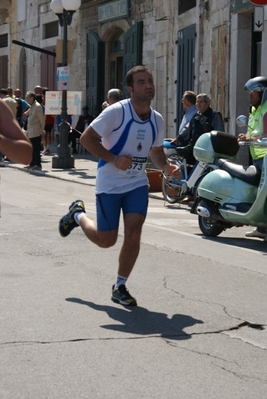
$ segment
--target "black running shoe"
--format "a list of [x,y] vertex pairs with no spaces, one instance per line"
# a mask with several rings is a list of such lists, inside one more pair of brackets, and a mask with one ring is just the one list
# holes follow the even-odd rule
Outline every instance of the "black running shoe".
[[61,236],[64,237],[68,236],[73,229],[78,226],[74,219],[74,214],[78,212],[82,212],[85,213],[85,211],[84,202],[81,200],[77,200],[70,205],[68,214],[62,217],[59,223],[59,231]]
[[114,286],[113,284],[112,290],[112,294],[111,298],[114,302],[119,303],[126,306],[136,306],[137,304],[137,302],[135,298],[131,296],[125,285],[121,285],[115,290],[114,291]]

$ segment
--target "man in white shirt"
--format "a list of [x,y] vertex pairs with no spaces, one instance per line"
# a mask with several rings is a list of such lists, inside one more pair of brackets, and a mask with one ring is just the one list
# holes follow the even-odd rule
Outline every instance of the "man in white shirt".
[[146,217],[148,202],[148,182],[146,174],[146,161],[149,154],[154,164],[160,169],[177,178],[180,174],[179,169],[174,165],[169,164],[163,150],[163,140],[164,136],[162,115],[152,109],[150,105],[155,93],[153,77],[151,72],[146,66],[135,66],[126,74],[126,84],[131,97],[109,106],[94,120],[81,136],[80,142],[86,149],[99,158],[99,162],[96,183],[96,194],[97,222],[86,216],[83,201],[77,200],[70,205],[68,214],[61,218],[59,225],[59,231],[62,237],[66,237],[74,228],[80,226],[89,240],[101,248],[109,248],[117,242],[120,216],[122,210],[124,221],[124,241],[120,252],[117,279],[112,288],[112,300],[123,305],[133,306],[137,305],[136,299],[131,296],[125,285],[139,254],[142,227]]

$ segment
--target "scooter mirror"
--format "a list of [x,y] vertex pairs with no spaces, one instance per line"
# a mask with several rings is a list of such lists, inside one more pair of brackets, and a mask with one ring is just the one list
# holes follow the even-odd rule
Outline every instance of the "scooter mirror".
[[247,126],[248,120],[247,122],[247,117],[245,115],[241,115],[237,117],[236,122],[237,126],[242,127],[243,127]]

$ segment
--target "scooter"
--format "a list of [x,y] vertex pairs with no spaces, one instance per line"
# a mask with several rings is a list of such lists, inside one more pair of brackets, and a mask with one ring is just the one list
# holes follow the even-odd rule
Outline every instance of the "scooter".
[[194,199],[196,199],[197,193],[197,187],[206,174],[217,168],[218,166],[199,161],[194,165],[188,164],[186,157],[192,149],[191,147],[187,146],[183,147],[179,147],[167,140],[164,140],[163,145],[164,152],[168,157],[169,162],[175,164],[180,168],[181,176],[179,180],[172,177],[162,172],[162,192],[165,200],[172,204],[182,200],[185,195],[192,195]]
[[[216,237],[223,231],[234,226],[239,227],[246,225],[267,228],[267,153],[264,157],[262,171],[254,166],[243,166],[233,162],[238,151],[240,143],[238,143],[237,138],[227,133],[216,131],[203,134],[196,143],[194,149],[194,155],[197,160],[211,164],[216,164],[218,168],[205,176],[200,183],[198,187],[198,196],[191,209],[191,213],[197,214],[200,229],[205,236]],[[261,147],[267,149],[267,139],[262,138],[255,141],[246,142],[242,142],[241,145],[252,145]]]

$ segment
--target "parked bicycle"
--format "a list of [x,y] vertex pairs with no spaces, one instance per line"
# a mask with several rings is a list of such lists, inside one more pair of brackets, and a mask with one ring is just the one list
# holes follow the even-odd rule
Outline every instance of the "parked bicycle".
[[178,180],[162,172],[162,192],[165,200],[170,203],[173,204],[182,200],[187,195],[191,195],[195,200],[197,196],[197,187],[204,176],[213,170],[219,168],[215,165],[211,164],[207,164],[203,162],[198,162],[194,165],[188,164],[186,158],[192,150],[192,147],[188,146],[182,147],[178,147],[167,140],[164,140],[163,147],[165,152],[168,156],[169,162],[173,163],[179,167],[181,172],[181,178]]

